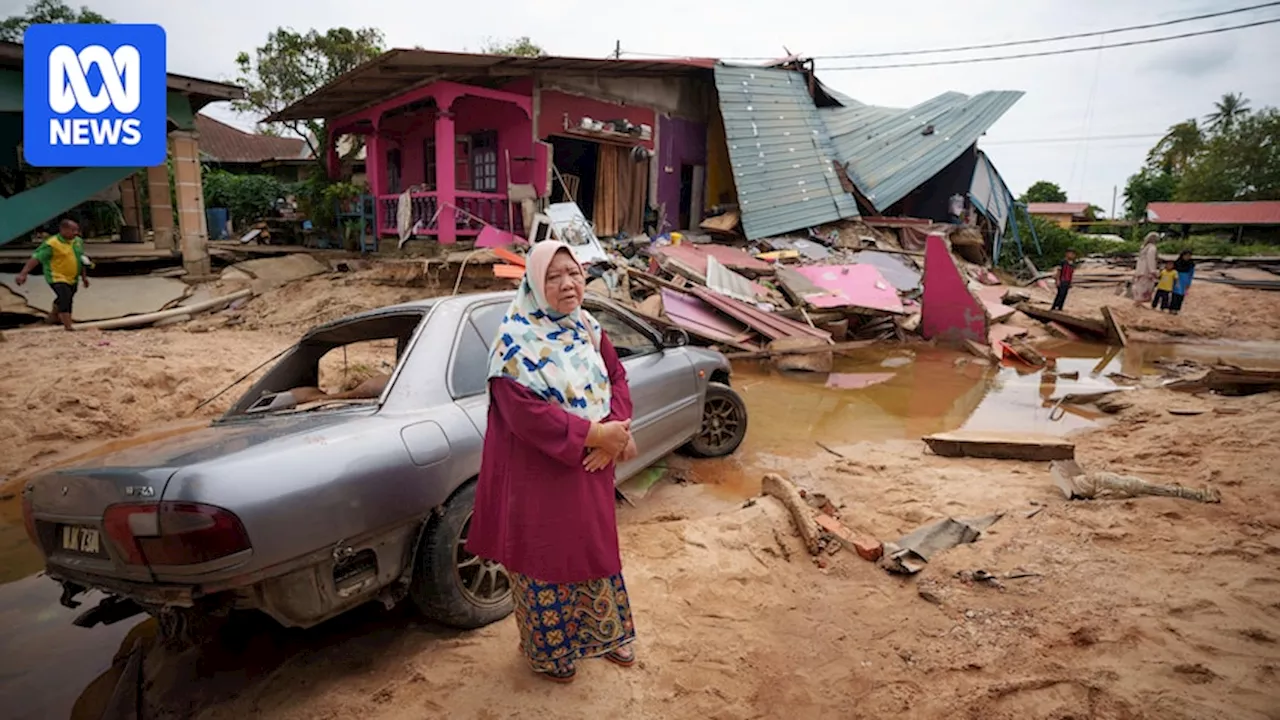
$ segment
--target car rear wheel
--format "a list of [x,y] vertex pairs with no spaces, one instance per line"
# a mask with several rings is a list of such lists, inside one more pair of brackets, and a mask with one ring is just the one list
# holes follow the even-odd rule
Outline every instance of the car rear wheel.
[[446,504],[443,514],[435,520],[421,538],[410,588],[411,598],[422,613],[432,620],[461,629],[474,629],[490,624],[507,616],[513,609],[510,579],[502,565],[471,554],[465,548],[475,501],[475,482],[463,486]]
[[702,424],[699,434],[689,441],[683,449],[687,454],[702,458],[722,457],[733,453],[745,438],[747,430],[747,409],[740,396],[730,386],[713,382],[708,385],[704,402]]

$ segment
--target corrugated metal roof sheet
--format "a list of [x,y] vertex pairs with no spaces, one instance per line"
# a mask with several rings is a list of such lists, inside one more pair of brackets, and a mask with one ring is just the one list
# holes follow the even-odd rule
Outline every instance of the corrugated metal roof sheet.
[[539,72],[553,72],[610,77],[674,77],[706,74],[718,61],[708,58],[644,59],[593,59],[550,56],[525,57],[433,51],[414,49],[393,49],[347,72],[310,94],[268,117],[267,121],[292,120],[333,117],[354,112],[380,100],[402,93],[420,84],[439,79],[447,79],[466,84],[492,85]]
[[[850,179],[877,210],[882,212],[941,171],[978,140],[1024,93],[1020,91],[991,91],[972,96],[948,92],[906,110],[869,106],[823,108],[818,112],[827,126],[839,158],[846,163]],[[930,125],[934,131],[925,134]]]
[[859,215],[855,203],[842,187],[834,166],[837,156],[830,137],[807,90],[805,77],[801,73],[780,69],[722,66],[716,66],[715,77],[737,191],[744,232],[749,239],[758,239]]
[[1280,225],[1280,201],[1242,201],[1240,202],[1153,202],[1148,205],[1147,216],[1149,221],[1158,223],[1204,225]]

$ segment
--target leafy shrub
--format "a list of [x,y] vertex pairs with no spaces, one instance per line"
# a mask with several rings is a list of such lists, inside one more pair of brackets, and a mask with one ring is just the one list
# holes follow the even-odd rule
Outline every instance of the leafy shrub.
[[218,169],[206,168],[203,177],[205,208],[227,208],[235,227],[244,227],[267,215],[277,200],[292,193],[292,188],[273,176],[255,174],[241,175]]

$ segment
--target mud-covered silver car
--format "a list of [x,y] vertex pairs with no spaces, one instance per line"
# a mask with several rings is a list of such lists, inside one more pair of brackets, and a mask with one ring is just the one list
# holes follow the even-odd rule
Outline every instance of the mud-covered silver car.
[[[47,575],[64,586],[63,603],[75,608],[77,596],[92,588],[108,597],[78,618],[77,625],[109,623],[145,610],[159,617],[165,634],[182,638],[202,621],[234,609],[260,609],[286,626],[308,627],[375,598],[390,606],[406,595],[431,619],[462,628],[475,628],[504,617],[511,609],[509,583],[501,567],[470,555],[463,549],[473,505],[487,411],[487,347],[513,294],[505,292],[414,302],[359,314],[310,330],[224,415],[208,426],[106,455],[82,465],[36,477],[22,494],[27,530],[46,558]],[[662,333],[616,304],[589,296],[586,303],[609,334],[629,374],[639,457],[618,469],[619,483],[676,448],[698,456],[722,456],[737,449],[748,427],[745,406],[730,386],[730,365],[720,353],[687,346],[688,336],[676,329]],[[363,399],[318,396],[300,404],[293,389],[320,385],[321,358],[345,357],[347,348],[371,343],[389,348],[388,379],[379,396]]]

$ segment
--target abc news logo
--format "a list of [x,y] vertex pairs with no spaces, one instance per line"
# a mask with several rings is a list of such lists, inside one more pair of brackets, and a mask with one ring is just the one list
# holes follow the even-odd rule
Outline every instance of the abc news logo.
[[166,37],[163,27],[153,24],[34,24],[25,29],[23,52],[23,156],[34,167],[104,167],[121,168],[152,167],[165,163],[169,124],[191,123],[190,100],[180,92],[169,92],[166,70]]
[[[106,117],[59,117],[77,112],[92,116],[100,115],[110,108],[123,115],[134,113],[141,104],[141,58],[138,49],[131,45],[121,45],[113,53],[100,45],[87,46],[78,52],[66,45],[58,45],[48,55],[48,106],[56,116],[49,119],[49,145],[115,145],[136,146],[142,139],[141,122],[138,118]],[[102,78],[100,88],[95,92],[90,88],[88,73],[91,68],[96,68]]]

